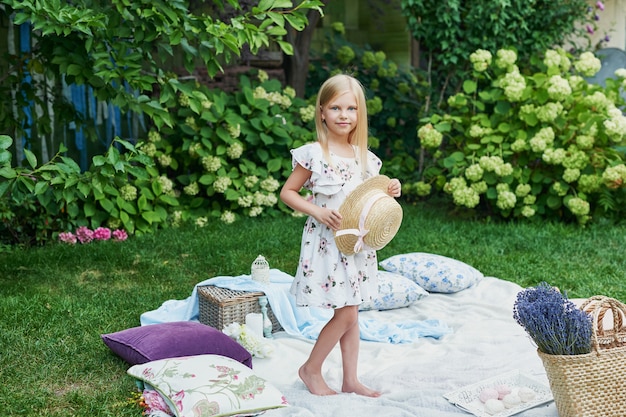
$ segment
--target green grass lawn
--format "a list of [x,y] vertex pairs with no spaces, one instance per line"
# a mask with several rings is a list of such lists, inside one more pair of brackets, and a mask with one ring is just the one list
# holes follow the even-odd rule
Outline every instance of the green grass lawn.
[[[130,238],[125,242],[102,242],[73,246],[55,243],[42,248],[18,249],[0,252],[0,408],[5,416],[140,416],[140,408],[126,403],[134,386],[133,380],[126,375],[127,364],[109,351],[100,339],[100,335],[139,325],[139,314],[159,307],[165,300],[187,298],[197,282],[214,276],[249,274],[252,261],[262,253],[274,267],[293,275],[296,269],[303,218],[284,217],[241,220],[231,226],[217,222],[201,229],[191,227],[163,230],[151,235]],[[458,259],[474,266],[485,274],[529,286],[545,281],[562,289],[571,297],[586,297],[600,293],[626,301],[626,290],[622,284],[626,262],[624,258],[626,227],[601,224],[586,227],[549,223],[518,224],[464,220],[439,207],[420,204],[406,207],[403,224],[396,238],[379,253],[379,259],[404,252],[430,252]]]

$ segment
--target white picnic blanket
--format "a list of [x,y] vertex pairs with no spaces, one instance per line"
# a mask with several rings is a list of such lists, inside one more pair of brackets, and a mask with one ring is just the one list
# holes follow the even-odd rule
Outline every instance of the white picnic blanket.
[[[362,341],[359,356],[359,373],[362,382],[384,394],[379,398],[370,398],[349,394],[321,397],[310,394],[297,375],[298,368],[306,360],[314,342],[304,337],[296,337],[283,332],[276,333],[271,341],[276,352],[269,358],[253,358],[255,373],[271,382],[284,393],[292,407],[267,411],[266,417],[352,417],[356,416],[415,417],[455,417],[472,415],[450,404],[442,395],[480,381],[517,369],[549,387],[543,366],[530,339],[512,317],[514,300],[521,287],[513,283],[487,276],[478,285],[454,294],[431,294],[410,307],[396,310],[362,312],[360,316],[390,323],[408,320],[439,320],[451,327],[452,332],[438,339],[426,337],[412,343],[396,344]],[[341,390],[341,355],[337,346],[325,364],[324,371],[328,384],[335,390]],[[553,401],[515,414],[524,417],[559,417]]]

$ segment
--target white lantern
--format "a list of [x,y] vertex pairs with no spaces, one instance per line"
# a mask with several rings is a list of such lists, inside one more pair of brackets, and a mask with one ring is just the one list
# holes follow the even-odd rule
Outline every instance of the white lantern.
[[255,281],[260,282],[264,284],[269,284],[270,282],[269,275],[270,269],[268,261],[261,255],[259,255],[252,264],[251,269],[251,278]]

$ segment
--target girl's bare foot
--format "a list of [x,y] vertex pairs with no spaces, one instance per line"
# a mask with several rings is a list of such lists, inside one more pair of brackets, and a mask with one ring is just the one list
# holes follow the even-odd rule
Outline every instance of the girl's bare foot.
[[342,388],[342,392],[347,393],[353,393],[369,397],[380,397],[381,393],[377,391],[371,389],[367,387],[359,382],[351,385],[344,384]]
[[305,364],[299,369],[298,373],[301,379],[307,387],[312,394],[317,395],[323,396],[328,395],[335,395],[338,393],[331,389],[326,383],[321,375],[317,373],[308,373],[305,368]]

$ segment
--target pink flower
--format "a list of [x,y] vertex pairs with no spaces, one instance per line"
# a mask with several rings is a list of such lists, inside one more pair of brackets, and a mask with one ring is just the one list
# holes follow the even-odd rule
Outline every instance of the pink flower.
[[156,411],[160,411],[168,415],[173,415],[172,411],[163,398],[157,391],[151,390],[143,390],[143,396],[146,407],[146,412],[148,413]]
[[604,5],[601,1],[597,1],[596,4],[596,6],[599,10],[604,11],[605,6]]
[[125,230],[121,229],[120,229],[113,231],[112,235],[114,240],[117,241],[125,241],[128,237],[128,236]]
[[84,226],[80,226],[76,231],[76,236],[78,240],[81,243],[88,243],[92,241],[94,237],[93,236],[93,231]]
[[107,228],[103,227],[99,227],[94,231],[93,235],[94,239],[99,240],[109,240],[111,237],[111,230]]
[[60,233],[58,237],[59,241],[70,244],[76,244],[77,242],[77,238],[73,233],[69,232],[63,232],[65,233]]
[[586,25],[586,29],[589,34],[594,34],[594,30],[590,25]]

